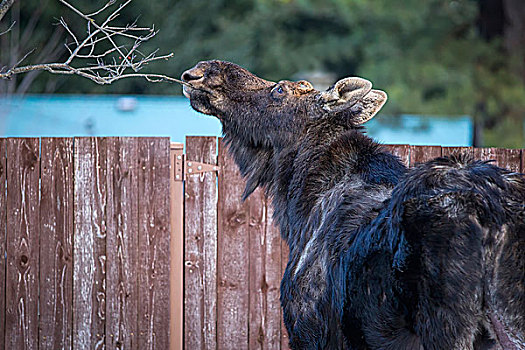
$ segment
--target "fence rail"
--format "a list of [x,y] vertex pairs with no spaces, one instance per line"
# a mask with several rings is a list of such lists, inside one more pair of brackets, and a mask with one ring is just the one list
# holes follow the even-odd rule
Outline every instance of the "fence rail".
[[[185,157],[180,144],[170,144],[167,138],[116,138],[0,138],[0,249],[4,256],[0,263],[0,348],[11,349],[183,349],[288,349],[288,339],[282,320],[279,299],[280,280],[287,262],[288,250],[272,220],[272,207],[259,189],[243,203],[240,198],[245,184],[223,146],[215,137],[187,137]],[[388,147],[409,166],[457,151],[471,152],[477,159],[494,159],[497,165],[517,171],[524,171],[525,154],[524,150],[456,148],[450,147],[397,145]],[[218,167],[220,171],[188,173],[184,182],[180,169],[189,163]]]

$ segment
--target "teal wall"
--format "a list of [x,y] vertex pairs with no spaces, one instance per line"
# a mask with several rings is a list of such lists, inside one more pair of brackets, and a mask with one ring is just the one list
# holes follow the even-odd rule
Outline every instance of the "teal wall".
[[[186,135],[198,135],[221,136],[221,126],[217,119],[200,114],[192,110],[187,99],[182,97],[136,96],[125,96],[105,95],[30,95],[19,98],[0,98],[0,135],[7,136],[169,136],[172,141],[183,142]],[[470,146],[472,138],[472,122],[469,116],[453,117],[435,117],[411,115],[389,116],[381,114],[366,124],[369,135],[381,142],[396,144],[459,146]],[[117,107],[124,102],[135,104],[135,109],[123,111]]]

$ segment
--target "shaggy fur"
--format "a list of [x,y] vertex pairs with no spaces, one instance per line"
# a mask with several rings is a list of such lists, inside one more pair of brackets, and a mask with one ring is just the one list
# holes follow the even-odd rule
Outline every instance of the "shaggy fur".
[[291,349],[525,349],[525,181],[521,175],[463,156],[442,157],[408,170],[399,160],[364,134],[359,124],[373,117],[386,100],[386,93],[371,89],[370,82],[357,78],[342,79],[326,92],[316,91],[308,82],[266,81],[229,62],[209,61],[200,63],[181,77],[194,86],[184,88],[195,110],[219,117],[231,153],[247,181],[245,198],[260,185],[272,199],[282,236],[290,247],[290,257],[281,285],[281,301]]

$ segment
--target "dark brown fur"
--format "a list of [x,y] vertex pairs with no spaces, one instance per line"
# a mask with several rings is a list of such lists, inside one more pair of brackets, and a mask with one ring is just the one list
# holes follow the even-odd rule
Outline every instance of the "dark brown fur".
[[361,124],[374,116],[386,100],[386,93],[371,89],[371,83],[361,78],[345,78],[325,92],[316,91],[308,82],[268,82],[230,62],[209,61],[199,63],[181,77],[194,87],[185,87],[185,93],[197,111],[216,116],[222,122],[225,141],[247,182],[245,197],[260,185],[272,199],[282,236],[290,246],[290,257],[281,286],[281,300],[292,349],[513,349],[525,348],[525,182],[522,176],[486,163],[463,157],[439,158],[408,171],[395,156],[363,134]]

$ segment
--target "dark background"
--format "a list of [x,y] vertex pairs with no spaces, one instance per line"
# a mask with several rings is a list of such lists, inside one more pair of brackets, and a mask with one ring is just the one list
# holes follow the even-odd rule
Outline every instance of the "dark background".
[[[174,58],[149,65],[148,71],[178,77],[185,70],[201,60],[216,58],[233,61],[270,80],[295,79],[309,72],[324,72],[333,74],[335,78],[356,75],[372,80],[375,87],[386,90],[390,98],[383,112],[391,114],[470,115],[475,119],[475,146],[524,147],[525,93],[525,3],[521,0],[280,0],[231,1],[175,0],[134,0],[118,20],[125,24],[138,18],[139,25],[154,25],[160,32],[141,49],[147,51],[159,48],[159,54],[174,52]],[[13,31],[0,37],[0,68],[20,59],[27,51],[37,48],[25,63],[58,61],[66,55],[64,44],[66,36],[62,27],[55,25],[62,16],[74,31],[85,32],[85,24],[71,11],[55,0],[17,1],[0,24],[0,33],[13,21],[17,22]],[[58,76],[43,72],[16,76],[8,81],[0,81],[0,94],[49,93],[180,94],[180,86],[163,83],[152,83],[139,79],[126,79],[107,86],[99,86],[83,78],[68,76]],[[102,7],[106,1],[77,1],[70,2],[88,13]]]

